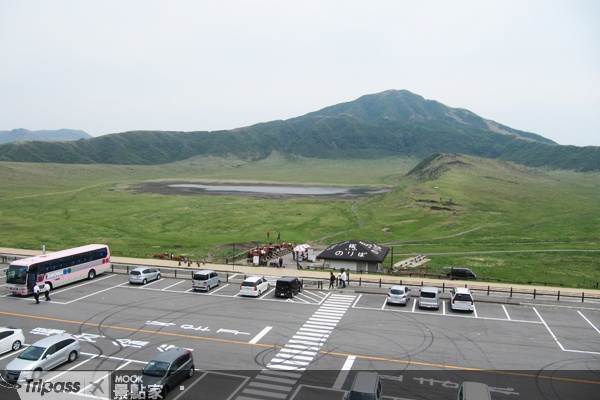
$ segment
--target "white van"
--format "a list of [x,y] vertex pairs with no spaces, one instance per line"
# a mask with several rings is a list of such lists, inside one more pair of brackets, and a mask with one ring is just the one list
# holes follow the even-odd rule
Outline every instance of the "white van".
[[418,299],[418,304],[419,308],[432,308],[438,310],[440,305],[440,289],[436,287],[426,286],[420,288],[420,295]]

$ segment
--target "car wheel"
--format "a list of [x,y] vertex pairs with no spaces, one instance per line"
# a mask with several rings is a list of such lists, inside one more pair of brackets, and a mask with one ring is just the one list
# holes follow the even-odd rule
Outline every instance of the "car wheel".
[[68,360],[68,362],[74,362],[77,358],[78,355],[76,351],[72,351],[69,355]]
[[14,342],[13,342],[12,346],[12,350],[15,351],[21,348],[21,344],[22,345],[20,341],[18,340]]
[[291,291],[290,296],[290,298],[293,298],[294,297],[294,293],[295,292]]
[[259,290],[258,295],[258,297],[261,296],[262,292],[263,291]]
[[156,279],[159,280],[161,279],[161,275],[159,274],[158,274]]
[[216,286],[220,286],[220,282],[221,284],[220,280],[218,281]]
[[92,280],[93,279],[95,278],[96,274],[95,270],[90,270],[88,274],[88,279]]
[[163,398],[166,397],[169,392],[169,387],[168,385],[164,385],[162,390],[163,394]]
[[37,368],[39,369],[34,370],[32,374],[32,380],[35,381],[39,381],[39,380],[41,377],[42,373],[42,369]]
[[143,285],[145,285],[147,283],[147,279],[143,279],[142,284]]
[[192,378],[195,372],[195,370],[193,366],[192,366],[188,372],[187,378]]

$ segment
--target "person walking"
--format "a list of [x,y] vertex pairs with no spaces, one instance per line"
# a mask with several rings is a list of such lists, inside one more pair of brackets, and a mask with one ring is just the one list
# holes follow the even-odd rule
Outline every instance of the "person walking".
[[343,271],[342,274],[341,278],[342,280],[342,288],[346,288],[346,284],[347,276],[345,271]]
[[336,286],[338,286],[342,284],[342,272],[341,270],[338,274],[336,282]]
[[336,280],[336,278],[332,271],[331,273],[330,271],[330,275],[329,282],[330,280],[329,289],[333,289],[334,288],[334,284]]
[[50,301],[50,286],[47,282],[44,286],[45,301]]
[[40,289],[38,285],[36,283],[33,288],[33,294],[36,301],[36,304],[39,304],[39,299]]

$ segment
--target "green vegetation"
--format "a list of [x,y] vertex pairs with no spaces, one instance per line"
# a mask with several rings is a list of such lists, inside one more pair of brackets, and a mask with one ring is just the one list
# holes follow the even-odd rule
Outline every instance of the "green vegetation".
[[536,134],[516,130],[482,118],[464,109],[454,109],[406,91],[387,91],[382,93],[364,96],[352,102],[340,104],[284,121],[274,121],[226,131],[196,132],[135,131],[103,136],[91,139],[66,142],[19,142],[0,145],[0,161],[84,164],[152,165],[173,163],[196,157],[228,157],[233,155],[237,158],[256,161],[268,158],[272,152],[277,152],[292,160],[298,157],[341,160],[350,159],[378,159],[392,157],[412,157],[423,158],[437,152],[451,152],[514,162],[529,166],[580,171],[600,171],[600,147],[561,146]]
[[[415,253],[430,256],[429,273],[443,273],[446,265],[472,267],[479,276],[517,282],[543,282],[593,288],[600,279],[599,241],[600,203],[600,174],[534,170],[512,164],[469,156],[440,154],[429,157],[426,162],[407,158],[356,160],[310,159],[273,154],[259,161],[250,161],[221,157],[198,157],[182,162],[156,166],[54,164],[1,162],[0,168],[0,247],[40,249],[43,242],[50,251],[94,242],[107,243],[115,255],[143,257],[166,251],[199,259],[211,254],[217,259],[224,259],[247,243],[265,243],[268,230],[272,241],[280,231],[282,242],[328,244],[350,239],[361,239],[394,247],[394,263]],[[350,200],[315,199],[311,198],[281,199],[234,196],[170,196],[143,192],[144,182],[231,182],[385,187],[392,190],[387,193]],[[385,264],[392,263],[391,252]]]

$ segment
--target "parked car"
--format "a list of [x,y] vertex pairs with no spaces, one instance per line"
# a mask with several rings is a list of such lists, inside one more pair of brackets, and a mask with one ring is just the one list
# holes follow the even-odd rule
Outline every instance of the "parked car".
[[403,286],[395,285],[390,288],[388,292],[387,297],[386,304],[397,304],[406,305],[410,299],[410,295],[411,291],[407,286]]
[[27,348],[6,366],[5,370],[5,380],[12,384],[34,380],[37,380],[43,371],[48,371],[66,362],[72,362],[76,360],[81,351],[80,343],[74,336],[64,333],[49,336],[34,343]]
[[301,292],[303,286],[301,281],[296,277],[283,277],[276,280],[275,297],[288,297],[293,298],[297,294]]
[[453,288],[451,291],[451,310],[458,310],[467,311],[471,312],[474,311],[474,301],[470,289],[466,288]]
[[161,392],[161,398],[165,398],[168,392],[185,379],[190,378],[194,375],[195,369],[192,350],[176,347],[168,350],[159,354],[142,369],[142,386],[145,390],[151,385],[158,388]]
[[203,270],[194,272],[192,282],[193,282],[192,287],[195,290],[200,290],[209,291],[212,287],[220,286],[220,277],[218,273],[212,270]]
[[150,267],[139,267],[130,271],[129,278],[129,283],[140,283],[144,286],[148,281],[159,280],[161,277],[160,271],[156,268]]
[[466,381],[462,383],[457,396],[457,400],[491,400],[491,397],[488,385],[480,382],[474,382]]
[[436,287],[424,286],[426,287],[421,287],[420,291],[420,295],[418,300],[418,304],[419,308],[428,308],[439,309],[440,305],[440,289]]
[[0,355],[9,351],[15,351],[21,348],[25,341],[23,333],[21,329],[6,327],[0,327]]
[[254,276],[255,277],[250,277],[244,280],[241,285],[239,294],[243,296],[252,296],[257,297],[270,289],[270,285],[268,281],[264,277]]
[[355,377],[350,391],[344,395],[343,400],[380,400],[383,398],[382,391],[382,387],[379,375],[377,372],[373,372],[359,371]]
[[477,277],[476,275],[471,269],[467,268],[456,268],[450,267],[450,272],[446,275],[452,279],[452,280],[457,279],[465,280],[472,279],[476,279]]

